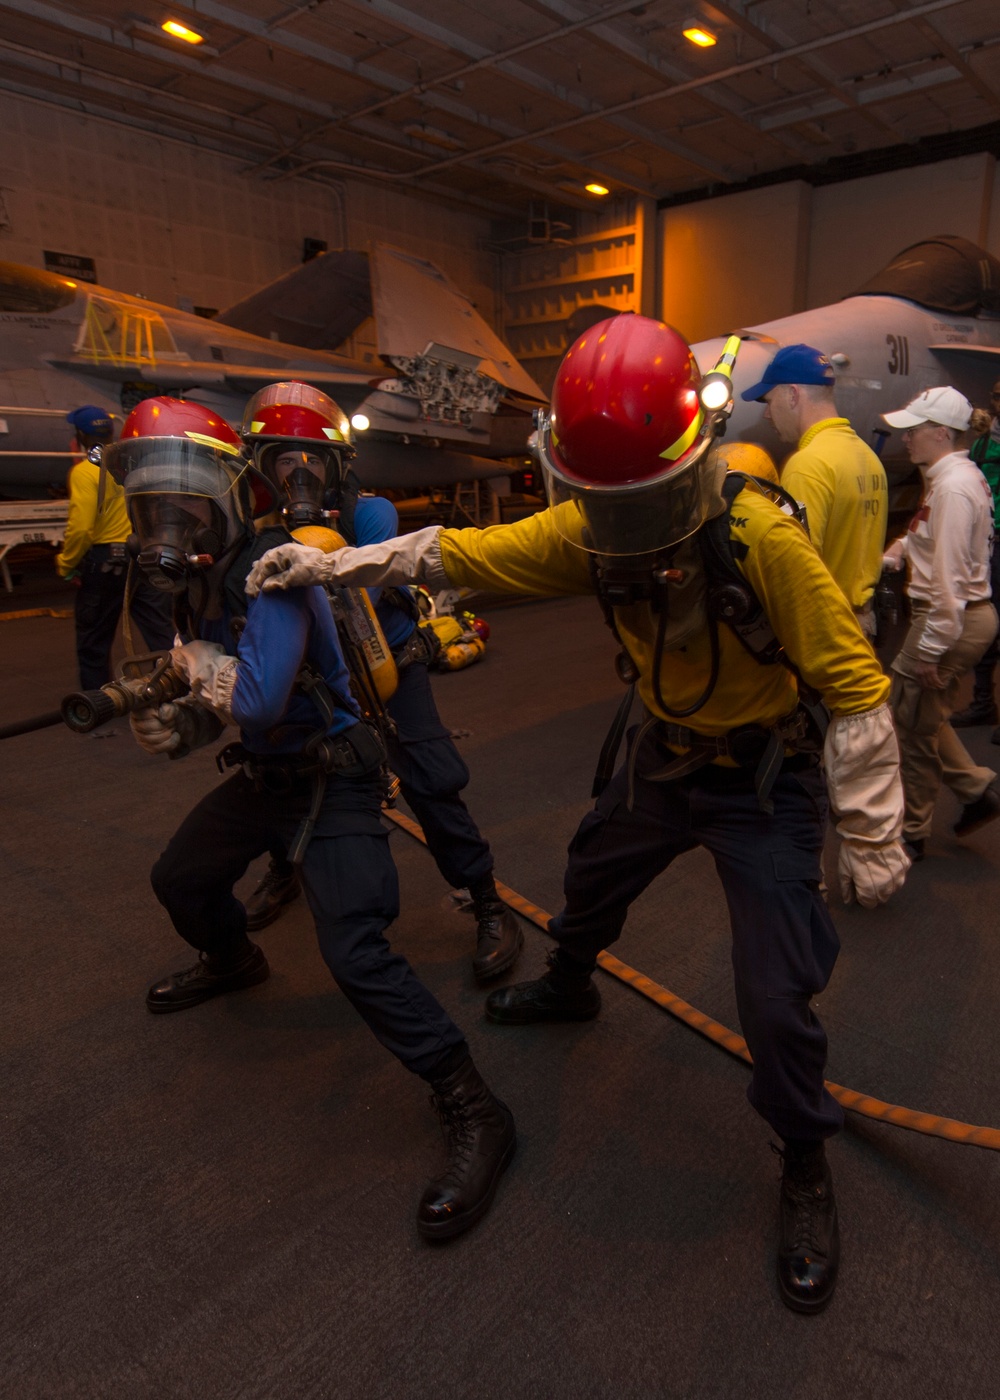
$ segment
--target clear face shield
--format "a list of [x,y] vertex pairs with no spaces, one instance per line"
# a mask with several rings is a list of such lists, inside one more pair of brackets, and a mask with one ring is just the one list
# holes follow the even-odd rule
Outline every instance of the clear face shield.
[[628,463],[617,463],[619,479],[611,483],[586,481],[565,468],[559,455],[558,424],[547,411],[538,411],[535,445],[556,527],[571,544],[582,546],[577,527],[581,515],[587,529],[582,548],[605,558],[653,556],[680,544],[723,508],[720,490],[725,468],[711,447],[722,434],[733,406],[731,375],[740,339],[731,336],[715,368],[701,380],[696,392],[698,408],[685,435],[662,454],[663,470],[651,476],[646,472],[629,481]]
[[245,466],[239,454],[225,455],[185,438],[147,438],[122,441],[105,452],[103,464],[124,489],[126,505],[135,536],[133,543],[138,565],[153,586],[167,592],[183,592],[190,580],[214,566],[247,531],[250,517],[247,492],[242,488]]

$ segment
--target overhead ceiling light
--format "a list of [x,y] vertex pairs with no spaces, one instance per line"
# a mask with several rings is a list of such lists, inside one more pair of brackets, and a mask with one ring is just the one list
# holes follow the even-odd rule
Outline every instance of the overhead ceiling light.
[[204,42],[204,36],[189,28],[178,21],[171,19],[163,21],[161,27],[164,32],[189,44],[196,45]]
[[595,196],[602,197],[609,195],[609,189],[603,185],[597,182],[590,182],[585,187],[586,191]]
[[694,45],[705,48],[713,46],[717,43],[717,35],[697,22],[690,22],[682,31],[684,37]]

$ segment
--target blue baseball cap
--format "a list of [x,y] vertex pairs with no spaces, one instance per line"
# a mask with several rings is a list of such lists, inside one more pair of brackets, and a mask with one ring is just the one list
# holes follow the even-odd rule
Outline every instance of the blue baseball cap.
[[741,393],[742,401],[762,401],[767,392],[778,385],[787,384],[821,385],[832,387],[835,382],[834,370],[827,356],[817,349],[805,344],[797,344],[782,348],[777,352],[765,371],[762,381]]
[[113,415],[107,410],[91,404],[76,409],[66,415],[66,420],[79,432],[87,436],[106,440],[110,440],[113,433]]

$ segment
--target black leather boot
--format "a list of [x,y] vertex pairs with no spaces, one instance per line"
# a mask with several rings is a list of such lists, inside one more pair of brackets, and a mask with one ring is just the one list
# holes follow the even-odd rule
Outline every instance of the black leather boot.
[[477,922],[477,946],[472,962],[474,974],[477,980],[484,982],[498,977],[514,965],[523,947],[523,931],[516,917],[500,898],[491,878],[488,887],[472,891],[474,912]]
[[537,980],[512,985],[491,993],[486,1002],[486,1017],[494,1022],[520,1024],[548,1021],[583,1021],[592,1019],[598,1015],[601,1005],[600,993],[588,975],[567,975],[561,965],[557,950],[548,955],[549,972]]
[[200,953],[198,963],[166,978],[149,989],[145,1000],[148,1010],[153,1013],[163,1013],[183,1010],[218,995],[254,986],[266,980],[269,975],[269,966],[261,948],[247,940],[245,947],[235,955],[223,957]]
[[818,1313],[829,1303],[836,1285],[840,1250],[838,1221],[832,1178],[823,1143],[786,1143],[782,1154],[784,1164],[780,1192],[779,1243],[777,1261],[778,1280],[783,1300],[790,1309],[805,1313]]
[[252,932],[266,927],[278,918],[283,907],[298,897],[302,890],[297,872],[291,864],[272,858],[264,875],[245,903],[247,915],[247,929]]
[[980,797],[962,807],[959,817],[953,827],[954,834],[958,837],[963,837],[971,834],[990,822],[1000,817],[1000,791],[995,783],[989,785]]
[[441,1121],[448,1156],[443,1173],[429,1184],[420,1201],[417,1216],[418,1232],[427,1239],[440,1240],[462,1233],[478,1221],[489,1209],[501,1177],[516,1149],[516,1130],[509,1108],[491,1093],[469,1056],[451,1074],[430,1083],[434,1091],[431,1102]]

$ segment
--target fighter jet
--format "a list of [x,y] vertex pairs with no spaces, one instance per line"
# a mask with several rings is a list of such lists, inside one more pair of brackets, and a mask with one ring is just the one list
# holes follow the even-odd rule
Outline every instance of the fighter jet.
[[[760,443],[780,462],[793,448],[780,442],[759,403],[743,403],[740,392],[761,380],[764,369],[780,346],[805,342],[825,352],[835,369],[837,408],[884,460],[891,482],[900,482],[913,473],[899,434],[890,432],[880,416],[907,403],[925,389],[940,384],[954,384],[976,407],[988,408],[990,387],[1000,376],[1000,261],[964,238],[944,234],[909,246],[855,293],[837,303],[740,330],[742,342],[734,371],[735,406],[726,435],[731,439]],[[719,336],[691,347],[703,373],[713,368],[725,339]]]
[[248,396],[276,379],[301,379],[331,394],[357,425],[357,473],[368,487],[413,489],[503,476],[502,458],[524,453],[532,425],[531,410],[546,398],[457,287],[430,262],[380,244],[370,253],[347,250],[316,258],[212,319],[30,267],[0,262],[0,493],[10,497],[38,497],[64,479],[70,461],[67,411],[88,402],[123,416],[143,397],[161,393],[196,398],[238,425]]

